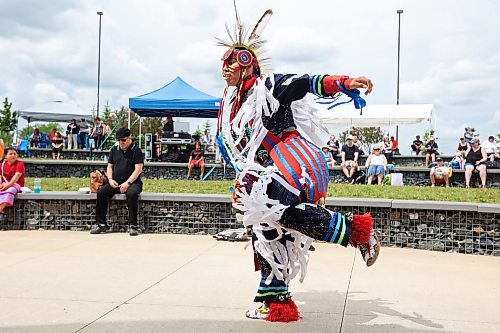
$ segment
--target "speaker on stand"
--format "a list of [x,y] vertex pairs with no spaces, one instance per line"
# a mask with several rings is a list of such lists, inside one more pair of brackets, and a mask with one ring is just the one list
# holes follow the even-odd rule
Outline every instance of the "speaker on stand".
[[154,143],[153,134],[151,133],[146,133],[145,136],[145,150],[144,148],[145,154],[145,160],[150,161],[154,159],[155,157],[154,147]]

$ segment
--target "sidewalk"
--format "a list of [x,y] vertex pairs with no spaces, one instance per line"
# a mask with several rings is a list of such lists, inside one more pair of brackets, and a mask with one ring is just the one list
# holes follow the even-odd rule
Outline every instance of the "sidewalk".
[[123,234],[91,235],[85,232],[39,231],[0,231],[0,332],[80,332],[84,333],[131,332],[340,332],[500,332],[500,258],[389,248],[383,248],[376,264],[367,269],[355,249],[315,242],[316,252],[311,252],[309,271],[303,284],[294,279],[291,288],[303,318],[299,322],[288,324],[274,323],[245,319],[244,312],[250,306],[258,284],[259,274],[253,271],[252,251],[243,249],[244,243],[217,242],[208,236],[149,234],[133,237]]

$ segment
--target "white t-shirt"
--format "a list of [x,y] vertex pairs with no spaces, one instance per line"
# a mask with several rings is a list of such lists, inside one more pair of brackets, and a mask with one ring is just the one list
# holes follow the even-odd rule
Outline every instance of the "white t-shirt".
[[481,145],[485,150],[487,154],[493,153],[495,152],[496,144],[493,140],[493,142],[488,141],[490,140],[485,140]]
[[370,165],[384,165],[384,155],[381,154],[379,155],[372,154],[371,157]]

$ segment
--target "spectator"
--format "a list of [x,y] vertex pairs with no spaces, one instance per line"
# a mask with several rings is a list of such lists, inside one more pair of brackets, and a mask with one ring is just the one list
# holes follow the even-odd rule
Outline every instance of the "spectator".
[[94,126],[90,135],[94,142],[94,145],[95,149],[100,149],[104,138],[104,129],[105,131],[104,125],[99,117],[94,118]]
[[359,156],[365,155],[365,154],[362,148],[362,144],[360,140],[359,140],[357,135],[354,135],[352,136],[353,140],[353,144],[357,146],[359,151]]
[[208,150],[208,146],[210,142],[210,135],[208,129],[205,129],[204,133],[201,139],[201,144],[202,142],[204,152],[206,153]]
[[30,143],[30,147],[33,147],[38,148],[38,146],[41,140],[41,136],[40,132],[38,128],[35,128],[33,134],[32,132]]
[[174,122],[172,116],[167,116],[167,118],[166,122],[163,127],[163,132],[166,133],[173,133],[174,131]]
[[467,144],[471,145],[473,138],[474,140],[474,134],[471,128],[472,127],[465,127],[464,138]]
[[488,139],[489,140],[484,140],[484,141],[481,145],[484,150],[486,151],[487,157],[492,163],[497,156],[498,158],[497,150],[497,146],[495,142],[495,140],[493,136],[489,136]]
[[334,161],[333,156],[331,152],[329,147],[328,146],[324,146],[323,148],[322,146],[322,152],[328,165],[329,166],[333,167],[334,165]]
[[79,145],[81,149],[85,149],[89,147],[88,144],[90,131],[90,127],[89,123],[84,119],[86,118],[81,118],[81,120],[79,123],[79,129],[80,145]]
[[15,148],[10,147],[6,149],[5,158],[1,165],[1,169],[2,179],[0,187],[0,222],[5,222],[5,215],[4,211],[6,207],[13,205],[16,194],[20,192],[22,186],[24,186],[25,168],[23,162],[18,160],[18,155]]
[[431,168],[430,173],[431,187],[434,187],[436,183],[442,183],[444,182],[446,187],[449,187],[449,176],[450,168],[447,166],[445,166],[441,157],[437,157],[436,162],[437,164]]
[[70,149],[78,149],[77,138],[79,131],[79,127],[75,119],[72,119],[70,123],[68,124],[66,132],[67,136],[67,148]]
[[328,146],[333,156],[337,156],[339,153],[340,148],[340,144],[335,135],[333,133],[330,137],[329,141],[327,142],[327,146]]
[[57,130],[56,128],[52,128],[52,130],[49,134],[49,142],[52,143],[53,138],[56,136]]
[[416,135],[416,138],[413,142],[411,146],[412,151],[416,152],[416,155],[419,155],[422,150],[423,152],[423,143],[420,139],[420,136],[418,135]]
[[392,145],[389,138],[390,137],[384,136],[383,141],[383,153],[389,163],[393,162],[392,161],[392,152],[391,147]]
[[398,141],[393,137],[395,136],[391,136],[390,138],[391,146],[391,150],[394,156],[395,155],[400,155],[398,145]]
[[375,145],[372,153],[368,157],[365,164],[365,168],[368,170],[366,176],[367,174],[367,184],[371,186],[373,179],[374,176],[377,176],[378,185],[381,185],[384,176],[387,171],[387,160],[385,155],[381,154],[381,145]]
[[434,138],[435,137],[430,137],[425,147],[426,153],[426,161],[425,161],[427,168],[429,165],[430,161],[435,162],[436,158],[436,156],[438,153],[438,146]]
[[463,157],[465,152],[469,147],[469,146],[466,141],[464,137],[461,137],[456,149],[456,153],[457,157],[459,155]]
[[52,142],[52,153],[53,159],[61,159],[61,155],[63,148],[63,139],[61,133],[57,132],[55,136],[53,137]]
[[465,174],[466,188],[470,188],[470,181],[473,171],[477,170],[479,173],[482,185],[482,189],[486,187],[486,179],[487,175],[485,162],[487,161],[487,156],[486,152],[484,148],[480,147],[478,138],[472,139],[472,143],[468,150],[465,153],[466,160],[465,165]]
[[200,175],[200,179],[203,179],[204,171],[205,171],[204,156],[204,152],[202,148],[201,150],[201,144],[199,141],[195,141],[195,149],[191,151],[190,157],[188,163],[188,171],[187,178],[189,179],[193,167],[200,167],[201,170]]
[[[347,178],[348,182],[353,183],[354,179],[352,178],[356,171],[358,166],[357,162],[359,157],[359,151],[358,147],[353,144],[353,137],[349,134],[346,138],[347,143],[342,147],[341,154],[341,164],[342,170],[344,174]],[[347,169],[350,168],[350,170]]]
[[139,232],[137,221],[139,195],[142,191],[142,182],[140,176],[142,172],[144,164],[144,157],[140,148],[133,143],[130,130],[124,126],[116,132],[116,138],[119,144],[111,149],[109,154],[106,174],[108,178],[108,183],[100,188],[97,193],[96,218],[96,224],[92,226],[90,233],[95,234],[106,232],[109,228],[106,218],[109,201],[115,194],[124,193],[126,197],[129,215],[128,214],[129,232],[129,236],[137,236]]

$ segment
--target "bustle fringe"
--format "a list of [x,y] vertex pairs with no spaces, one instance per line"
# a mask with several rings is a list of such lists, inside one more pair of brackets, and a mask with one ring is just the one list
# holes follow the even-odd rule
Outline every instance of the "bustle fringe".
[[298,308],[292,299],[287,300],[282,302],[271,302],[269,306],[269,311],[267,316],[266,321],[277,322],[289,322],[298,321],[300,318],[300,314]]
[[373,219],[369,213],[362,215],[354,215],[351,225],[352,233],[349,243],[354,247],[357,247],[358,244],[364,244],[368,242],[373,228]]

